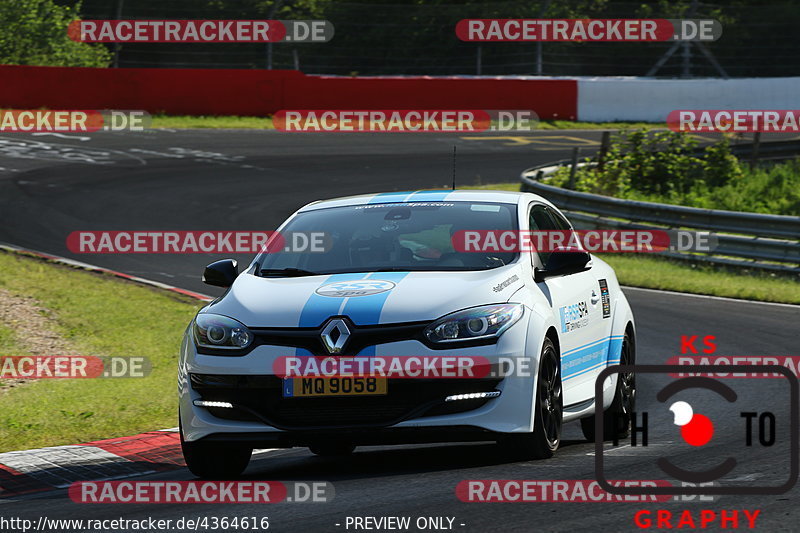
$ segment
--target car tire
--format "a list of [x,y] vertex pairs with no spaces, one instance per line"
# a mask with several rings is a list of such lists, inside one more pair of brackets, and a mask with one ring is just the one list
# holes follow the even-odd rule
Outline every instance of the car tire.
[[534,431],[531,433],[507,436],[502,442],[516,456],[526,459],[546,459],[552,457],[560,445],[563,420],[563,391],[561,379],[561,371],[558,354],[553,343],[549,338],[545,338],[539,361],[539,368],[537,375],[536,398],[534,404]]
[[323,457],[327,457],[344,456],[352,454],[356,447],[357,446],[345,443],[328,443],[324,444],[317,444],[309,446],[309,450],[315,455]]
[[252,453],[252,448],[230,444],[211,442],[188,442],[184,440],[182,427],[180,433],[181,446],[185,462],[189,470],[197,477],[207,479],[226,479],[238,477],[248,466]]
[[[628,438],[633,413],[635,409],[636,389],[634,372],[618,375],[614,398],[611,404],[603,413],[603,441]],[[635,358],[634,345],[627,333],[623,337],[620,359],[620,365],[634,365]],[[590,441],[596,441],[595,420],[595,415],[580,419],[583,436]]]

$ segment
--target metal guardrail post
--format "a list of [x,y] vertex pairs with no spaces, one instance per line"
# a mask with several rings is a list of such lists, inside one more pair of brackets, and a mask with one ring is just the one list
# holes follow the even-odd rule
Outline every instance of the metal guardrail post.
[[759,153],[761,132],[755,132],[754,135],[750,165],[751,169],[757,165]]
[[603,171],[607,154],[610,147],[610,131],[604,131],[601,138],[601,143],[597,158],[597,165],[598,171]]
[[579,156],[580,148],[576,146],[573,149],[570,174],[569,181],[569,190],[575,190],[575,182]]

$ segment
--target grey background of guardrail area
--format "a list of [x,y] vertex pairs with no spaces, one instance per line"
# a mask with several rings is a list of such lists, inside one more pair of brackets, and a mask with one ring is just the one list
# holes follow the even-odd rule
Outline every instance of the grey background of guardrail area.
[[[687,229],[693,231],[711,231],[717,233],[717,248],[709,254],[662,252],[658,254],[680,259],[783,272],[800,272],[800,217],[706,209],[621,199],[570,190],[540,182],[562,167],[571,164],[571,159],[525,169],[521,174],[522,190],[535,193],[547,199],[564,211],[576,229]],[[581,162],[580,166],[594,164]]]

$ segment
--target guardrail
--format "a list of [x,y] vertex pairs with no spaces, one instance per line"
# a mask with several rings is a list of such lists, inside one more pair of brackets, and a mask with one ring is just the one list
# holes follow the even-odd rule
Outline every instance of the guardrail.
[[621,199],[594,194],[579,192],[541,183],[561,167],[572,163],[571,159],[527,169],[521,175],[522,189],[545,197],[566,212],[577,229],[612,228],[713,230],[717,235],[717,248],[710,254],[667,252],[661,254],[680,259],[755,268],[772,271],[800,273],[800,217],[706,209]]
[[763,160],[774,160],[796,158],[800,152],[800,141],[796,140],[780,141],[773,141],[766,143],[760,142],[760,133],[757,132],[754,136],[754,142],[743,144],[731,144],[731,153],[740,159],[752,161]]

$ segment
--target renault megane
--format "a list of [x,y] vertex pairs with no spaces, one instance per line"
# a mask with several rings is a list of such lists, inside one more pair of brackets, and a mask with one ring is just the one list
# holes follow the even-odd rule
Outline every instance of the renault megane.
[[[621,373],[603,383],[603,398],[595,398],[595,378],[608,365],[634,363],[635,335],[633,314],[612,270],[604,261],[580,249],[464,252],[453,246],[453,236],[464,230],[523,231],[572,230],[568,221],[554,205],[533,193],[482,191],[421,191],[360,196],[316,202],[300,208],[277,230],[281,234],[324,233],[326,245],[318,252],[297,252],[290,247],[263,251],[240,273],[235,260],[220,260],[206,267],[204,281],[228,290],[200,311],[186,330],[179,361],[180,425],[183,451],[189,470],[201,477],[236,476],[247,467],[253,448],[306,446],[317,454],[345,454],[360,445],[494,440],[514,452],[532,458],[549,458],[559,446],[563,423],[579,419],[586,438],[595,439],[594,412],[602,409],[604,438],[626,436],[635,399],[634,375]],[[286,357],[310,360],[401,357],[480,357],[501,371],[461,378],[340,377],[335,379],[288,377],[275,370]]]

